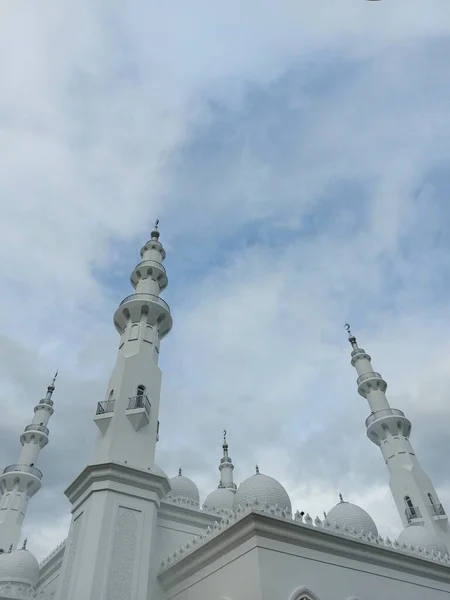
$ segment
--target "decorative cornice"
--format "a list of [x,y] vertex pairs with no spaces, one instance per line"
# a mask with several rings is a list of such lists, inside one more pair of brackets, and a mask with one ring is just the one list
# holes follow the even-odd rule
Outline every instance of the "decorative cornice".
[[199,527],[206,529],[208,526],[212,526],[218,519],[218,516],[204,511],[199,510],[187,505],[167,502],[165,497],[161,502],[158,512],[158,518],[163,519]]
[[308,514],[304,519],[298,511],[293,519],[277,507],[261,506],[256,502],[237,511],[231,518],[227,517],[190,541],[162,562],[159,578],[164,588],[168,589],[253,537],[258,536],[311,549],[370,564],[450,583],[450,557],[420,549],[398,544],[370,534],[330,526],[327,521],[323,522],[317,517],[313,520]]
[[75,479],[69,487],[65,490],[65,494],[73,505],[78,502],[82,496],[91,495],[93,484],[97,485],[95,491],[109,489],[109,484],[113,483],[128,486],[130,487],[130,494],[136,496],[136,491],[141,490],[155,494],[159,502],[169,491],[170,487],[168,479],[162,475],[148,471],[137,469],[128,465],[114,462],[87,465],[84,469]]
[[182,505],[196,510],[200,510],[199,502],[190,499],[180,495],[175,495],[170,492],[163,498],[163,502],[178,505]]
[[51,560],[65,547],[67,541],[66,537],[58,546],[39,563],[39,568],[41,569]]

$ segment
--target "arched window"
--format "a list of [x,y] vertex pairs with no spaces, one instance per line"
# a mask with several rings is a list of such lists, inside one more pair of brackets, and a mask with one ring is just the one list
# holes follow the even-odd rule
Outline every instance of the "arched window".
[[139,324],[133,324],[130,329],[130,334],[129,339],[130,341],[135,340],[137,340],[139,336]]
[[137,396],[144,396],[145,394],[146,389],[144,385],[139,385],[137,388]]
[[295,590],[291,595],[289,599],[290,600],[319,600],[318,596],[317,596],[311,592],[311,591],[304,587]]
[[409,496],[405,496],[404,501],[405,499],[406,507],[406,515],[408,519],[413,519],[417,517],[418,516],[416,508],[415,508],[411,499]]

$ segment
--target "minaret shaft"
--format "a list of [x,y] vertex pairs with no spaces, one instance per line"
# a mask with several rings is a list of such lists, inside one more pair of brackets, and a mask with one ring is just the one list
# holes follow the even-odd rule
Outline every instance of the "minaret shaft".
[[358,345],[354,336],[349,331],[349,340],[352,346],[351,362],[358,374],[357,386],[359,394],[367,399],[372,412],[366,420],[367,435],[372,442],[379,446],[390,474],[390,488],[401,519],[405,527],[412,523],[424,525],[438,533],[449,546],[448,522],[447,517],[432,482],[420,465],[410,440],[411,424],[403,412],[397,409],[392,409],[386,397],[387,384],[380,374],[374,371],[371,364],[371,357]]
[[[120,337],[117,359],[107,387],[104,399],[98,403],[94,420],[100,432],[93,459],[65,492],[72,505],[72,521],[62,568],[59,596],[60,600],[97,600],[105,594],[109,597],[154,598],[147,573],[155,550],[157,510],[161,499],[171,489],[168,479],[155,464],[155,452],[159,428],[158,418],[162,375],[158,365],[160,341],[172,328],[172,320],[168,304],[158,295],[167,285],[167,275],[162,263],[166,253],[159,240],[159,232],[156,226],[150,239],[141,250],[141,261],[132,272],[130,280],[136,291],[122,301],[114,315],[114,322]],[[72,571],[72,564],[84,577],[77,577]]]
[[228,445],[226,439],[226,432],[224,429],[223,448],[223,456],[221,459],[219,467],[220,475],[220,479],[219,488],[226,488],[235,491],[237,487],[233,480],[233,474],[234,466],[231,458],[228,453]]
[[6,467],[0,477],[0,490],[2,494],[0,501],[0,549],[7,551],[12,544],[14,550],[19,543],[22,525],[30,499],[41,487],[42,472],[35,466],[42,448],[46,446],[48,442],[49,431],[47,427],[50,418],[54,411],[52,397],[56,376],[48,388],[45,398],[41,400],[34,410],[34,417],[30,425],[26,427],[20,438],[22,449],[20,453],[18,463]]

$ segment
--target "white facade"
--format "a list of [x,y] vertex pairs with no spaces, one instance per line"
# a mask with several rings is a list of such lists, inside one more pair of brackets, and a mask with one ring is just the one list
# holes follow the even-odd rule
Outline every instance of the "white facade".
[[0,479],[2,494],[0,507],[0,600],[35,598],[51,600],[377,600],[381,598],[407,600],[439,600],[450,597],[450,545],[447,516],[427,475],[422,470],[409,440],[411,424],[402,412],[390,407],[385,395],[387,384],[372,368],[370,358],[351,335],[352,363],[358,373],[358,391],[368,402],[372,412],[366,422],[368,437],[380,447],[389,471],[391,489],[405,527],[397,542],[381,538],[373,520],[362,508],[341,499],[324,520],[292,511],[290,498],[279,481],[257,471],[237,487],[233,478],[233,468],[224,431],[223,454],[219,464],[219,484],[202,503],[196,485],[182,472],[170,479],[155,462],[161,382],[161,373],[158,363],[160,343],[173,326],[169,307],[159,296],[168,284],[163,264],[165,253],[156,227],[141,252],[141,260],[130,277],[136,292],[123,300],[113,318],[120,337],[117,360],[102,401],[98,403],[94,420],[100,433],[92,459],[65,492],[72,506],[72,521],[67,539],[39,566],[25,545],[17,550],[28,499],[40,489],[40,471],[34,466],[40,450],[48,441],[48,421],[53,411],[53,385],[35,410],[35,419],[21,437],[23,447],[18,464],[7,467]]

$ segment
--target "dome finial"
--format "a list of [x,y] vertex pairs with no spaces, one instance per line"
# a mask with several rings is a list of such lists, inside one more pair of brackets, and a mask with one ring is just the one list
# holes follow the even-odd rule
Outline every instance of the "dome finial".
[[343,503],[344,501],[342,493],[339,493],[339,499],[340,503]]
[[258,464],[257,466],[256,464],[255,467],[256,474],[259,474],[260,473],[259,468]]
[[224,451],[228,449],[228,446],[226,437],[227,433],[226,429],[224,429],[223,432],[223,447]]
[[156,219],[153,231],[151,233],[151,238],[154,239],[158,239],[160,235],[159,228],[158,229],[159,223],[159,219]]
[[10,544],[8,552],[11,553],[12,553],[13,548],[13,544]]
[[182,476],[182,468],[180,467],[178,471],[178,475],[181,476]]
[[22,546],[22,550],[26,550],[27,542],[27,538],[25,538],[25,539]]

